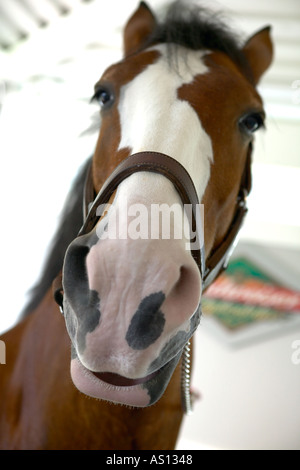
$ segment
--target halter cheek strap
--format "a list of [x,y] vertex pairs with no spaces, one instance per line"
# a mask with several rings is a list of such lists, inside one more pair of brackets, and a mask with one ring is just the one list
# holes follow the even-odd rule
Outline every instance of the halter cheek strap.
[[252,144],[250,144],[247,155],[244,169],[236,202],[235,210],[232,221],[221,244],[214,249],[206,260],[206,267],[203,280],[203,286],[205,290],[216,278],[219,274],[227,268],[228,262],[236,243],[238,234],[240,230],[247,212],[247,197],[251,190],[251,168]]

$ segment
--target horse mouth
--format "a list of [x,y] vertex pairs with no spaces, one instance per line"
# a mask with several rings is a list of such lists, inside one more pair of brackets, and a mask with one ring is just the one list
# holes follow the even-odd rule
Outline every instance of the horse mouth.
[[146,407],[155,403],[163,394],[178,362],[181,354],[178,354],[166,364],[154,372],[144,377],[132,379],[110,372],[94,372],[86,368],[77,357],[71,360],[71,374],[72,380],[77,389],[86,395],[102,400],[117,404],[121,404],[136,407]]
[[159,370],[154,372],[153,373],[141,378],[133,379],[128,378],[115,373],[105,372],[97,373],[99,372],[92,372],[94,376],[95,376],[100,380],[108,384],[119,387],[129,387],[146,383],[154,377],[159,373]]

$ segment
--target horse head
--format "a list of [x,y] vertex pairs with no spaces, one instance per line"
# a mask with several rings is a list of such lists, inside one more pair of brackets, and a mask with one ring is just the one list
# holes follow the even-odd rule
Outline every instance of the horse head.
[[[272,51],[269,28],[259,31],[242,46],[218,23],[194,9],[178,12],[178,6],[172,7],[165,23],[160,23],[146,4],[142,2],[124,29],[124,59],[107,68],[95,86],[95,98],[100,104],[101,126],[90,172],[92,191],[97,195],[113,171],[133,155],[166,155],[182,167],[189,176],[199,202],[204,206],[204,214],[197,221],[199,234],[203,231],[206,262],[218,250],[230,230],[236,213],[240,189],[250,160],[254,132],[264,124],[264,113],[262,101],[256,89],[257,82],[271,63]],[[161,397],[180,358],[185,345],[199,324],[201,295],[205,286],[204,275],[193,255],[190,236],[191,222],[176,184],[161,171],[149,171],[143,167],[125,176],[111,193],[106,206],[89,230],[84,230],[70,245],[66,253],[63,270],[63,307],[67,328],[72,344],[71,374],[75,385],[85,394],[114,402],[143,407],[153,404]]]

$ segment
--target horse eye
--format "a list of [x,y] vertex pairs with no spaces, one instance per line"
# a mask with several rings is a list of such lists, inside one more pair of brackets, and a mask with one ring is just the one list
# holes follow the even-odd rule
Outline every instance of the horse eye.
[[111,91],[104,87],[99,87],[95,92],[94,97],[93,95],[92,101],[97,101],[102,109],[109,107],[113,102],[114,101],[114,97]]
[[247,134],[250,135],[252,134],[260,128],[264,126],[264,118],[262,114],[258,113],[252,113],[242,118],[239,123],[241,130]]

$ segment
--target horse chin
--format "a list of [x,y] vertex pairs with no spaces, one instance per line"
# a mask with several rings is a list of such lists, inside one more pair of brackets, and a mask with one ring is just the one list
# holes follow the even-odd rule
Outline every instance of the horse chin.
[[71,376],[74,384],[78,390],[86,395],[99,399],[108,401],[117,404],[121,404],[136,407],[146,407],[152,405],[160,399],[164,392],[169,382],[177,364],[181,356],[181,350],[180,353],[166,364],[156,371],[144,377],[136,379],[131,379],[112,373],[96,373],[86,368],[77,357],[71,360]]

